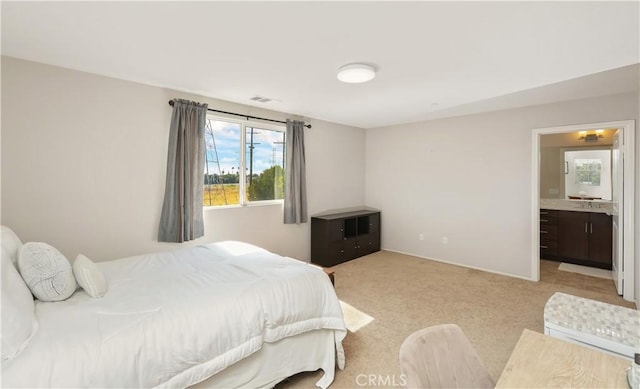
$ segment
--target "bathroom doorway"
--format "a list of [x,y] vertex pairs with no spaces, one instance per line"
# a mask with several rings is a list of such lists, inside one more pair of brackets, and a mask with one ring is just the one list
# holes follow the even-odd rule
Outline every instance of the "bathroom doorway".
[[[635,185],[634,168],[635,159],[634,152],[634,137],[635,125],[634,121],[621,121],[617,122],[597,123],[537,129],[533,129],[532,154],[532,264],[532,279],[540,280],[541,269],[540,252],[540,220],[541,194],[551,197],[555,197],[560,201],[568,199],[564,181],[567,165],[562,161],[562,171],[558,168],[557,174],[562,177],[563,183],[554,187],[540,177],[546,167],[541,164],[541,154],[546,150],[542,147],[544,135],[562,135],[575,144],[564,144],[564,148],[580,148],[590,150],[598,148],[609,148],[611,152],[611,199],[610,203],[614,232],[612,255],[617,279],[617,291],[625,300],[634,301],[635,266],[639,266],[634,259],[634,199],[633,194]],[[584,183],[588,182],[589,171],[595,171],[599,168],[596,163],[589,163],[589,158],[581,158],[579,169],[583,170],[578,181],[582,179],[582,188],[574,195],[588,197],[588,192]],[[604,140],[603,130],[611,130],[610,146],[596,147],[599,140]],[[573,186],[570,191],[576,190]],[[590,197],[603,197],[593,195]]]

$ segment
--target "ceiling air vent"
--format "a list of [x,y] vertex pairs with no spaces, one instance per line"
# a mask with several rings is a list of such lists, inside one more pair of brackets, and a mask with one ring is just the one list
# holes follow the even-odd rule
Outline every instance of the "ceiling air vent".
[[250,100],[262,103],[266,103],[272,101],[272,99],[266,98],[265,97],[255,96],[256,97],[252,97]]

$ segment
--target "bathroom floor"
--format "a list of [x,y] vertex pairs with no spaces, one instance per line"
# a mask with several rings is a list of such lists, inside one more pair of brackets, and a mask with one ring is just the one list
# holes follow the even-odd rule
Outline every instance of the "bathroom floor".
[[613,280],[585,275],[566,271],[558,270],[558,268],[561,262],[542,259],[540,261],[540,281],[568,286],[607,294],[614,296],[617,296],[617,294]]

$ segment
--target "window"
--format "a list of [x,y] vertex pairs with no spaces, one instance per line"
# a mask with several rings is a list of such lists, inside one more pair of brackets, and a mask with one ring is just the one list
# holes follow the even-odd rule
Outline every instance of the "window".
[[607,146],[600,148],[575,148],[564,149],[564,168],[558,167],[557,173],[564,171],[564,193],[568,196],[578,196],[600,198],[604,200],[611,200],[612,188],[612,168],[611,149]]
[[236,121],[208,116],[205,129],[206,154],[203,205],[209,206],[245,205],[249,203],[274,201],[284,199],[284,189],[285,131],[284,127],[252,123],[247,121]]
[[583,185],[599,186],[601,181],[602,161],[599,159],[575,159],[575,183]]

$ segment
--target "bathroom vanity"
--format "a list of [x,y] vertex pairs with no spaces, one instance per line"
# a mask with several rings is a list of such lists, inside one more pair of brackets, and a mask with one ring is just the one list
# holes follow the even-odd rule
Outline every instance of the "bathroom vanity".
[[612,219],[610,213],[610,203],[578,201],[563,201],[547,202],[541,201],[540,218],[540,258],[548,259],[581,265],[601,268],[610,270],[612,266]]

